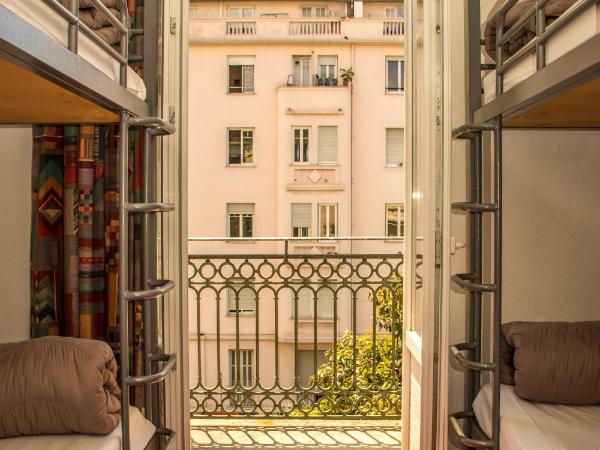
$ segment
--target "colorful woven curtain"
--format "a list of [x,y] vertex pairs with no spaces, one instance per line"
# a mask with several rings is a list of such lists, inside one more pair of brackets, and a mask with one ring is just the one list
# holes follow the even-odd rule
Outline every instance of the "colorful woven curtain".
[[[59,335],[106,340],[119,353],[118,312],[118,190],[117,177],[119,160],[118,151],[118,128],[110,126],[35,126],[33,140],[31,269],[32,291],[32,337]],[[142,374],[142,358],[141,305],[131,305],[130,318],[130,351],[134,375]],[[139,201],[141,193],[141,135],[132,132],[130,150],[129,201]],[[141,226],[139,217],[129,222],[131,240],[129,244],[130,285],[138,289],[141,270],[140,246]]]

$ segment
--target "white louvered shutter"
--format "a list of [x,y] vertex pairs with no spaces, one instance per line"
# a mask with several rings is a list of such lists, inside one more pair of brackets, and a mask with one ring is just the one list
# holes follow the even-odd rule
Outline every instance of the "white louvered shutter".
[[337,126],[319,126],[319,142],[318,157],[319,163],[337,163]]
[[404,162],[404,129],[400,128],[388,128],[386,131],[386,164],[389,166],[402,166]]
[[230,214],[254,214],[254,204],[252,203],[230,203],[228,204],[227,205],[227,212]]
[[242,67],[242,68],[243,92],[246,93],[250,93],[254,92],[254,65],[246,65]]
[[292,227],[311,227],[311,203],[292,203]]

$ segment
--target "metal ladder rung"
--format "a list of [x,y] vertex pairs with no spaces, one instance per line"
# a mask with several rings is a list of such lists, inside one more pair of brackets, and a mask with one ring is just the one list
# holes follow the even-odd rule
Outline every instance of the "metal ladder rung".
[[176,129],[175,127],[164,119],[156,117],[132,117],[127,120],[127,124],[132,127],[137,127],[152,128],[153,130],[152,134],[156,136],[163,135],[170,135],[175,133]]
[[168,436],[166,441],[163,447],[161,448],[164,450],[170,450],[173,448],[176,441],[176,432],[170,429],[166,428],[157,428],[155,432],[155,434],[166,436]]
[[175,287],[175,282],[172,280],[157,280],[150,283],[151,286],[156,286],[152,288],[154,289],[132,291],[128,290],[125,293],[125,298],[129,301],[134,301],[145,300],[159,297],[164,295],[170,291]]
[[495,292],[497,289],[497,285],[493,284],[476,283],[472,281],[475,277],[475,275],[470,273],[464,273],[452,275],[451,280],[463,289],[470,291],[477,292]]
[[126,203],[125,210],[131,213],[157,213],[174,211],[176,209],[176,205],[172,203],[151,202],[149,203]]
[[475,138],[478,133],[489,131],[496,131],[496,125],[492,123],[482,123],[480,124],[466,124],[453,130],[452,135],[453,139],[464,139],[471,140]]
[[498,209],[497,205],[493,203],[485,203],[463,202],[454,202],[451,206],[452,210],[464,211],[477,213],[482,212],[496,212]]
[[459,422],[459,420],[463,419],[471,421],[476,419],[473,410],[468,411],[463,411],[455,413],[449,416],[449,422],[455,436],[460,444],[468,448],[474,448],[478,449],[485,448],[495,448],[495,441],[490,439],[477,439],[466,436],[464,431]]
[[166,361],[165,365],[161,369],[161,370],[153,374],[140,376],[130,376],[126,377],[126,383],[128,386],[147,385],[157,383],[164,380],[167,376],[170,370],[174,369],[177,359],[176,354],[156,354],[147,356],[155,361]]
[[496,369],[496,364],[470,360],[463,355],[462,351],[474,349],[474,343],[460,343],[462,344],[457,344],[450,347],[450,351],[456,362],[465,369],[477,371],[492,371]]

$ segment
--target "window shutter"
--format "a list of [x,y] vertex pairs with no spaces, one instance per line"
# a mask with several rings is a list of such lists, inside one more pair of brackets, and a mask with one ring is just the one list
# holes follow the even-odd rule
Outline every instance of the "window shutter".
[[390,166],[402,166],[404,162],[404,151],[403,147],[404,143],[404,129],[400,128],[388,128],[386,131],[386,164]]
[[242,79],[243,81],[243,92],[254,92],[254,65],[245,65],[242,67],[243,73]]
[[337,65],[337,56],[333,55],[322,55],[324,56],[319,56],[318,59],[319,65]]
[[[298,293],[298,318],[303,319],[312,318],[313,306],[314,301],[312,292],[308,289],[301,289]],[[294,311],[294,306],[292,303],[292,311]]]
[[247,66],[251,66],[255,65],[255,56],[228,56],[228,64],[231,65]]
[[227,205],[227,212],[230,214],[254,214],[254,204],[252,203],[230,203],[228,204]]
[[333,163],[337,162],[337,126],[319,126],[319,146],[318,159],[320,163]]
[[311,203],[292,203],[292,227],[311,227]]
[[333,318],[334,312],[333,304],[334,300],[334,296],[332,291],[328,288],[322,288],[317,292],[318,304],[317,309],[319,318]]

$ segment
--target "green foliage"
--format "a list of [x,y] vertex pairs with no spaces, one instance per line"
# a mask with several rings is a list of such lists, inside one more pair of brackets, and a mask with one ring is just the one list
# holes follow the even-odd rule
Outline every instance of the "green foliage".
[[400,415],[401,410],[402,314],[403,289],[401,277],[381,286],[372,300],[375,304],[377,329],[375,333],[371,330],[364,334],[355,337],[350,329],[337,341],[336,346],[326,352],[325,361],[317,371],[316,378],[316,386],[326,391],[315,404],[309,400],[301,401],[294,415],[303,415],[318,416],[323,414],[332,415]]

